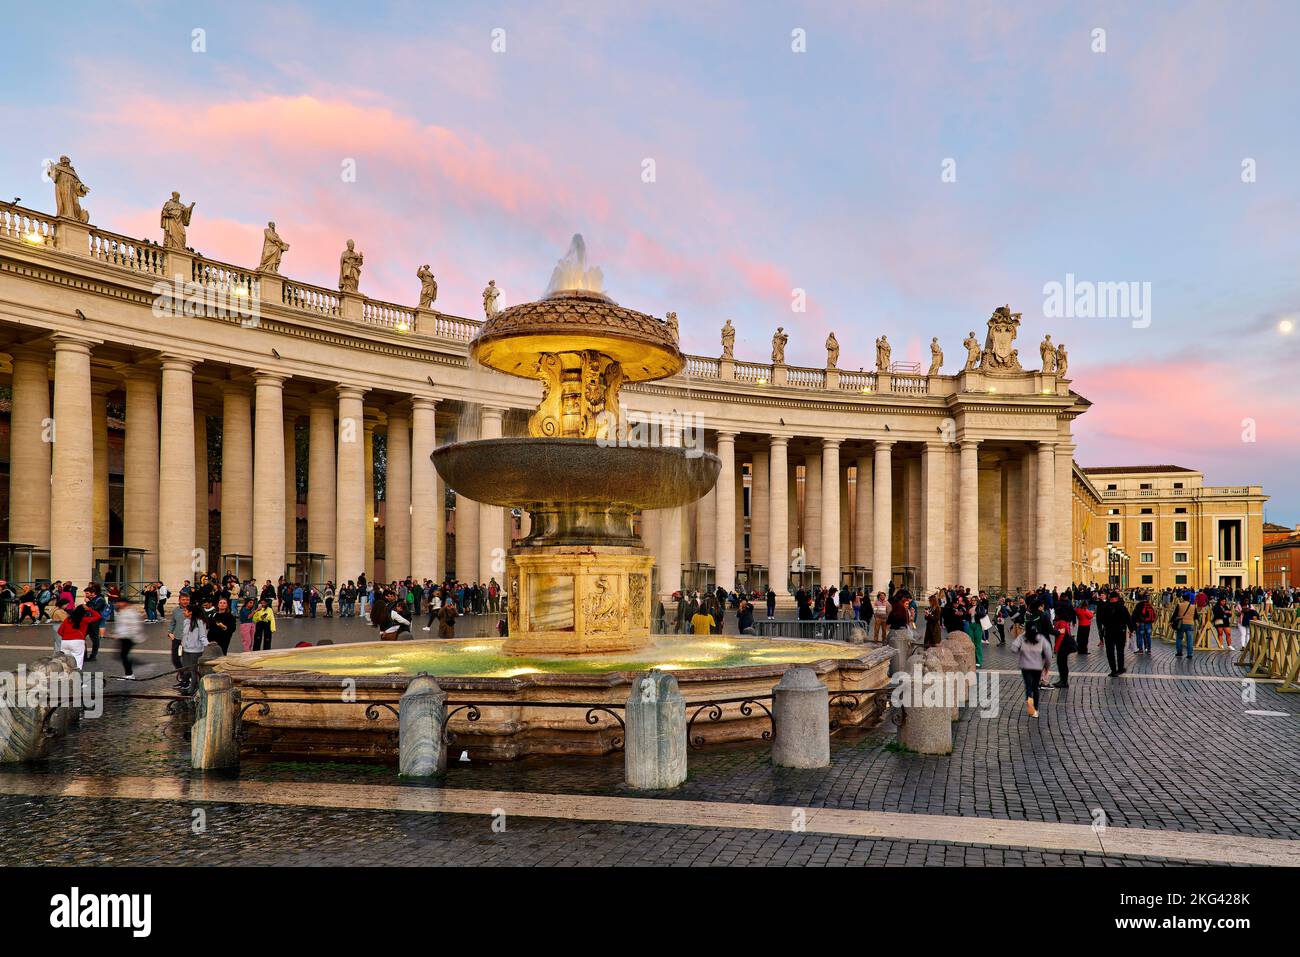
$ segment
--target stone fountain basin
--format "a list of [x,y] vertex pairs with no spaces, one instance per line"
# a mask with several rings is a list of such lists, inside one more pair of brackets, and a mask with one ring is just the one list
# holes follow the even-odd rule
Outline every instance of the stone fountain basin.
[[[712,744],[759,740],[772,726],[762,709],[736,700],[755,695],[770,709],[772,688],[790,666],[809,666],[830,691],[844,694],[831,700],[831,718],[840,727],[869,725],[877,719],[883,700],[862,692],[887,687],[892,649],[881,645],[715,636],[658,636],[655,645],[641,651],[598,656],[520,657],[504,655],[500,639],[376,642],[236,654],[206,662],[202,668],[230,675],[241,695],[246,750],[288,756],[392,760],[396,753],[397,718],[381,702],[396,703],[415,673],[430,672],[448,696],[453,761],[464,750],[471,760],[511,760],[532,755],[603,755],[618,749],[623,729],[610,713],[588,707],[604,704],[620,716],[637,675],[652,668],[672,671],[686,700],[692,740]],[[479,702],[477,721],[461,704]],[[703,703],[727,699],[715,712]]]
[[434,451],[431,458],[441,478],[458,492],[479,503],[509,507],[556,504],[624,505],[634,508],[670,508],[700,499],[716,484],[721,462],[713,453],[678,447],[629,447],[576,438],[514,437],[476,440],[446,445]]

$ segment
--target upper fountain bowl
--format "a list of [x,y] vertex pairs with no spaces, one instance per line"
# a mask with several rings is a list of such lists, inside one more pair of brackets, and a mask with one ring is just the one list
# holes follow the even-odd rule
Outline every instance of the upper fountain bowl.
[[721,464],[717,455],[678,447],[633,447],[606,445],[589,439],[510,437],[474,440],[444,446],[432,452],[432,460],[443,481],[470,499],[493,506],[522,507],[559,503],[640,508],[666,508],[688,503],[703,497],[716,483]]
[[538,378],[538,356],[549,353],[571,353],[589,350],[608,356],[621,364],[624,381],[650,381],[673,375],[683,369],[684,359],[667,323],[650,315],[619,306],[601,292],[582,289],[554,291],[541,300],[508,307],[486,321],[470,344],[470,355],[483,365],[523,378]]

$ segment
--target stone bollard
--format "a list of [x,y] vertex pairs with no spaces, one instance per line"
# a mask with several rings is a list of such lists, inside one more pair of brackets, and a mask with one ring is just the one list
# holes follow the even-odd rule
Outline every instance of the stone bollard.
[[[913,688],[912,701],[906,707],[904,721],[899,731],[899,742],[909,750],[923,754],[951,754],[953,746],[951,711],[949,704],[924,705],[924,688]],[[942,656],[933,649],[927,649],[924,653],[918,652],[912,659],[914,666],[919,665],[923,681],[931,674],[937,676],[933,680],[944,681]]]
[[827,686],[819,680],[812,668],[796,667],[787,670],[773,690],[773,713],[774,733],[772,760],[775,766],[798,768],[818,768],[830,766],[829,696]]
[[676,787],[687,778],[687,736],[685,702],[674,676],[662,671],[651,671],[637,676],[632,685],[625,712],[625,780],[630,787],[641,789],[666,789]]
[[428,777],[445,772],[447,763],[446,726],[446,694],[432,677],[426,674],[420,674],[411,680],[401,697],[399,715],[399,773],[406,777]]
[[957,707],[964,707],[967,703],[967,697],[966,693],[968,677],[976,672],[976,661],[974,644],[968,635],[963,632],[950,632],[942,643],[942,647],[946,648],[951,651],[956,661],[957,671]]
[[941,644],[925,650],[934,652],[940,660],[940,666],[944,673],[953,675],[952,685],[956,693],[949,703],[949,711],[951,720],[956,721],[959,717],[959,709],[957,701],[962,692],[961,672],[955,657],[950,649],[945,647]]
[[208,674],[203,677],[196,707],[196,719],[191,731],[191,766],[196,769],[209,769],[237,767],[239,763],[239,745],[236,735],[238,712],[237,700],[231,678],[224,674]]

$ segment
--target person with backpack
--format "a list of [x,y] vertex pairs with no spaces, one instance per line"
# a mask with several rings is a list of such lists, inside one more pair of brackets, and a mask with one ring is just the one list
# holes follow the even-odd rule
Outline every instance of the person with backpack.
[[1050,617],[1045,613],[1032,615],[1026,625],[1024,633],[1012,641],[1011,650],[1017,654],[1026,693],[1026,709],[1028,714],[1036,720],[1039,716],[1038,707],[1042,683],[1050,669],[1052,658],[1051,645],[1047,636],[1043,632],[1042,620]]

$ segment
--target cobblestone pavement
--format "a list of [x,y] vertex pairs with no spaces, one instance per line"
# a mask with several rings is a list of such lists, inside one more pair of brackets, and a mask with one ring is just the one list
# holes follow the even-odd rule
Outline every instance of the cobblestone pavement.
[[[1300,702],[1265,683],[1245,683],[1227,654],[1198,654],[1192,662],[1174,658],[1171,646],[1157,643],[1153,656],[1130,659],[1129,675],[1107,678],[1104,653],[1075,659],[1070,689],[1044,692],[1043,718],[1025,717],[1020,677],[1010,653],[994,644],[986,646],[986,665],[997,682],[997,715],[983,717],[970,708],[955,726],[952,758],[928,757],[891,750],[888,729],[834,736],[831,769],[808,771],[773,768],[766,745],[693,751],[687,784],[662,798],[978,817],[1030,822],[1089,824],[1099,808],[1114,826],[1297,840],[1300,833]],[[530,820],[499,836],[454,815],[235,806],[209,817],[248,823],[238,836],[212,826],[208,845],[192,846],[165,803],[0,795],[0,863],[37,862],[33,846],[34,808],[44,803],[85,823],[58,853],[80,855],[163,855],[159,860],[222,860],[221,842],[268,863],[299,853],[311,858],[312,846],[341,848],[342,861],[365,862],[370,831],[389,852],[373,859],[398,859],[423,847],[425,863],[637,863],[661,852],[690,863],[939,862],[1114,864],[1116,857],[945,844],[647,825]],[[163,701],[111,700],[103,717],[84,722],[43,765],[24,768],[25,774],[112,774],[190,776],[185,720],[166,714]],[[620,755],[600,759],[534,759],[508,764],[453,764],[444,787],[571,794],[625,794]],[[395,784],[391,765],[245,761],[241,779]],[[11,648],[38,629],[0,629],[0,669],[37,656]],[[110,680],[110,690],[165,690],[166,680],[138,686]],[[171,664],[160,654],[139,669],[144,674],[166,671]],[[107,646],[97,663],[110,675],[119,669]],[[353,827],[367,834],[352,848]],[[58,830],[45,836],[59,846]]]
[[0,836],[0,865],[196,865],[459,866],[852,866],[875,865],[1018,866],[1180,866],[1187,862],[1089,853],[1067,853],[946,843],[842,838],[803,833],[511,818],[502,832],[494,832],[491,817],[213,804],[205,806],[205,831],[194,834],[193,805],[183,803],[0,797]]

